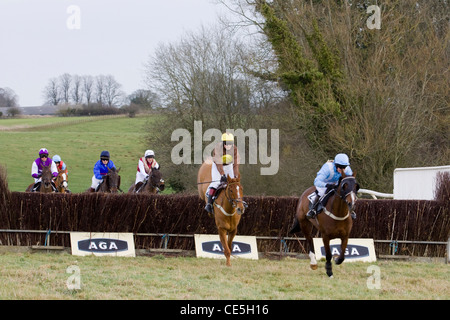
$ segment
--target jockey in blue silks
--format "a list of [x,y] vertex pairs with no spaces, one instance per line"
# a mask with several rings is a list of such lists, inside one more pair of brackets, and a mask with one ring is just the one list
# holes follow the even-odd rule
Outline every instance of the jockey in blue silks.
[[[336,154],[334,161],[330,160],[325,163],[318,172],[313,184],[316,188],[316,191],[307,197],[310,201],[309,208],[310,209],[307,214],[307,218],[313,218],[322,211],[326,204],[328,191],[335,188],[335,187],[344,172],[346,176],[351,176],[353,173],[350,167],[349,157],[345,153]],[[352,218],[355,219],[356,215],[352,211]]]
[[104,176],[108,174],[109,169],[116,168],[112,160],[110,160],[110,153],[107,151],[102,151],[100,156],[100,160],[99,160],[95,163],[94,168],[93,170],[94,174],[92,178],[92,182],[90,190],[90,192],[95,192],[98,187],[103,180]]

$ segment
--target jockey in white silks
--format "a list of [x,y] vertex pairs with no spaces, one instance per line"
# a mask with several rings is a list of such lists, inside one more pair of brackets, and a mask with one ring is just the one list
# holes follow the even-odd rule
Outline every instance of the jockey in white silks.
[[234,136],[230,133],[224,133],[221,138],[221,142],[216,145],[213,151],[213,162],[211,168],[211,182],[207,189],[206,196],[207,202],[205,209],[209,214],[213,212],[212,204],[215,193],[220,183],[227,182],[227,174],[231,178],[239,177],[239,163],[240,159],[238,150],[234,143]]
[[146,150],[144,156],[145,157],[140,158],[138,162],[136,177],[135,184],[135,190],[138,190],[142,185],[146,179],[148,179],[151,174],[153,168],[154,169],[158,169],[161,167],[160,166],[155,159],[155,154],[153,150]]

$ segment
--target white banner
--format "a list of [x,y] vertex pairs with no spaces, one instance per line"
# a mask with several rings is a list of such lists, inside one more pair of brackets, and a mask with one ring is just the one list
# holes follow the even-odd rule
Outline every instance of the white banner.
[[[219,235],[210,235],[196,234],[194,235],[196,251],[196,256],[199,257],[225,259],[222,245],[220,241]],[[232,243],[231,254],[232,258],[236,257],[250,259],[258,260],[258,253],[257,248],[256,237],[252,236],[235,236]]]
[[72,255],[84,256],[88,255],[103,256],[114,256],[135,257],[135,253],[134,238],[132,233],[100,233],[78,232],[71,232],[70,234]]
[[[373,239],[349,238],[347,246],[345,253],[345,258],[344,262],[352,262],[356,261],[369,262],[376,262],[376,257]],[[313,240],[316,259],[319,260],[326,257],[325,253],[325,249],[323,243],[322,238],[314,238]],[[340,255],[341,251],[341,239],[334,239],[330,241],[330,247],[332,256]]]

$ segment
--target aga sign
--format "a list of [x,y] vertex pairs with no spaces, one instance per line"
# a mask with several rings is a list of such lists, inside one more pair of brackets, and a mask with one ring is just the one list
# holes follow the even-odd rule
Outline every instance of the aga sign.
[[70,233],[72,254],[84,256],[85,255],[110,256],[120,256],[135,257],[134,239],[132,233],[93,233],[74,232]]
[[[196,253],[196,257],[216,258],[221,258],[225,259],[223,251],[223,247],[221,243],[218,235],[204,235],[196,234],[194,237],[195,241]],[[231,256],[239,257],[258,260],[258,255],[256,241],[256,237],[246,236],[236,236],[232,244],[231,251]]]
[[[359,261],[368,262],[372,262],[376,261],[376,257],[375,252],[373,239],[361,239],[349,238],[348,241],[347,247],[344,253],[345,257],[344,262]],[[320,238],[313,238],[316,259],[319,260],[326,257],[325,250],[322,239]],[[340,239],[334,239],[330,241],[330,247],[332,256],[339,255],[341,252]]]

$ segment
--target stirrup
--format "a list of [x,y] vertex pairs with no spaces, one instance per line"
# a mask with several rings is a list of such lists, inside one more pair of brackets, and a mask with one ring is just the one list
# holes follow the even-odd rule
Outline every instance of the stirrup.
[[354,221],[356,218],[356,214],[353,210],[351,213],[351,217]]
[[307,219],[311,219],[315,218],[317,214],[316,210],[312,209],[310,209],[306,215]]

